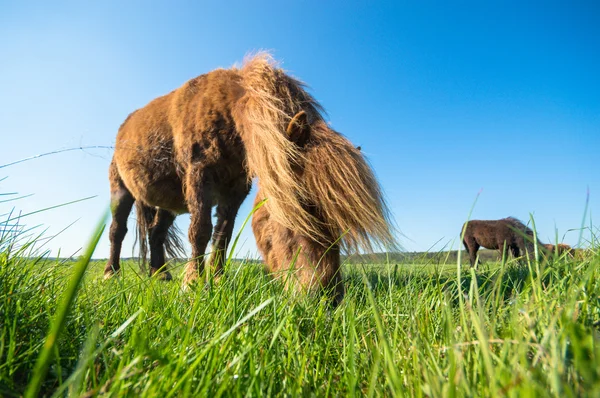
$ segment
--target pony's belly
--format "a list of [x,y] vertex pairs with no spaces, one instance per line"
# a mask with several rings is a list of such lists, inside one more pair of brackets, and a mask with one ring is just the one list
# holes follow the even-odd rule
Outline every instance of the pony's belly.
[[498,244],[495,242],[488,241],[484,241],[480,242],[478,240],[479,245],[484,248],[491,250],[498,250],[499,248]]
[[177,214],[187,213],[188,211],[182,190],[182,187],[178,180],[166,179],[167,180],[156,181],[155,183],[142,187],[140,187],[139,192],[143,202],[149,205],[169,210]]
[[126,186],[136,200],[150,206],[159,207],[180,214],[188,212],[185,201],[181,181],[177,175],[158,177],[149,173],[141,173],[139,172],[134,175],[132,174],[121,175]]

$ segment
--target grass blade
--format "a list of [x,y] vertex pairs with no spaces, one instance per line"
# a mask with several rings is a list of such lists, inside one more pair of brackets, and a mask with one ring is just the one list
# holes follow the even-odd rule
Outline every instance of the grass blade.
[[66,323],[67,316],[75,299],[79,287],[92,255],[104,230],[107,215],[105,215],[95,230],[93,237],[81,259],[75,265],[72,276],[68,284],[57,309],[55,315],[45,342],[39,355],[30,381],[25,393],[25,398],[33,398],[38,396],[51,361],[54,348]]

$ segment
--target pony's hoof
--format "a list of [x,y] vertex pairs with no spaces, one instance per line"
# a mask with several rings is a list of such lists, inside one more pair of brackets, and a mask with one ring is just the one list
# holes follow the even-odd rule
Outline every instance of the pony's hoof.
[[115,271],[111,269],[110,270],[106,270],[103,275],[103,280],[106,281],[120,274],[120,272],[119,271]]
[[185,291],[199,279],[199,272],[197,268],[196,269],[196,264],[192,262],[189,262],[186,267],[182,285],[182,290]]

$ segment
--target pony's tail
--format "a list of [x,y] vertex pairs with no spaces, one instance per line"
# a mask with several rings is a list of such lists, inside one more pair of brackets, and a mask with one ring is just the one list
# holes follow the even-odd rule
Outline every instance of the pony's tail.
[[[316,100],[306,92],[302,83],[284,73],[267,53],[260,53],[245,62],[239,71],[244,92],[232,112],[246,149],[247,165],[251,176],[258,176],[262,193],[268,200],[266,205],[272,217],[283,226],[323,243],[331,243],[331,236],[342,236],[341,246],[346,249],[362,249],[370,251],[375,247],[397,248],[392,231],[390,214],[377,181],[359,150],[340,134],[328,128],[322,117],[323,110]],[[290,139],[288,128],[292,124],[297,123],[296,116],[301,114],[304,121],[303,127],[309,129],[310,144],[304,147]]]
[[[136,221],[137,225],[135,238],[139,245],[139,263],[140,269],[143,273],[147,273],[146,263],[148,258],[149,236],[150,228],[154,221],[157,211],[153,208],[136,202]],[[167,256],[174,259],[185,257],[185,249],[184,244],[181,238],[181,232],[174,223],[168,229],[164,246]]]
[[165,248],[166,254],[169,258],[174,259],[180,259],[186,257],[184,244],[181,238],[182,233],[180,229],[174,223],[168,228],[167,236],[165,242]]
[[148,256],[148,237],[149,229],[154,217],[153,209],[138,202],[135,203],[136,213],[136,231],[135,240],[139,246],[139,255],[138,260],[140,269],[143,274],[147,272],[146,264]]

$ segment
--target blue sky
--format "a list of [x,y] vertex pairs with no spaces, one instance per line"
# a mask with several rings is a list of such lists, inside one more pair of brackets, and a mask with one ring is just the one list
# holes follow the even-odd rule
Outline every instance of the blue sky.
[[[600,23],[600,5],[595,2],[429,2],[327,2],[323,1],[157,2],[0,2],[0,165],[44,152],[80,146],[113,145],[118,127],[130,112],[200,74],[241,61],[246,53],[259,49],[270,49],[286,70],[310,85],[310,90],[326,109],[332,125],[364,150],[379,177],[403,236],[399,239],[406,250],[440,249],[456,243],[459,231],[480,191],[472,218],[491,219],[513,216],[526,220],[532,212],[542,241],[558,239],[576,245],[581,223],[588,189],[592,221],[600,215],[600,179],[598,172],[600,145]],[[108,203],[107,169],[112,153],[109,149],[62,153],[0,169],[0,193],[17,192],[34,196],[0,204],[0,214],[15,209],[27,212],[90,196],[96,198],[22,219],[50,236],[77,221],[46,245],[55,254],[70,255],[83,246]],[[240,255],[257,255],[250,229],[243,231]],[[235,230],[251,209],[252,193],[242,207]],[[104,236],[95,256],[107,257],[108,239]],[[131,256],[132,235],[128,234],[123,256]],[[189,217],[181,216],[178,224],[186,231]]]

